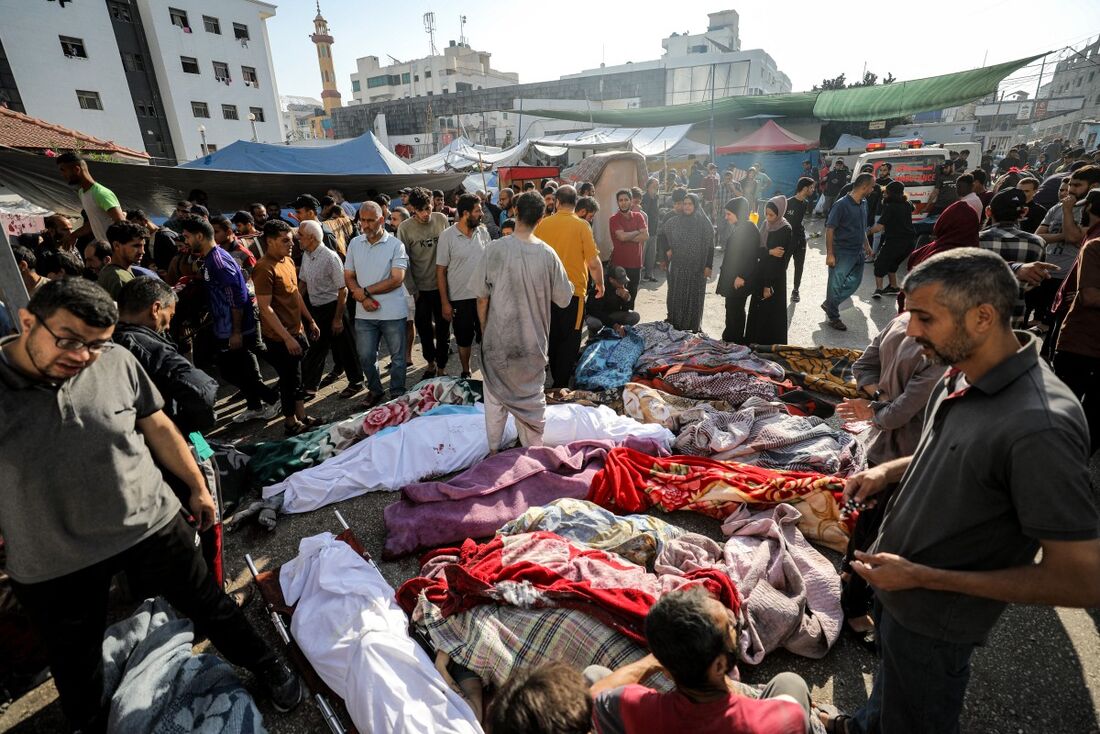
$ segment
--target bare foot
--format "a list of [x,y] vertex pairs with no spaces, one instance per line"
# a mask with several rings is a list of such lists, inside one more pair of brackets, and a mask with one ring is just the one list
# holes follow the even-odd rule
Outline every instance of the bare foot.
[[861,633],[873,630],[875,626],[872,618],[868,614],[861,617],[849,618],[845,622],[855,631]]

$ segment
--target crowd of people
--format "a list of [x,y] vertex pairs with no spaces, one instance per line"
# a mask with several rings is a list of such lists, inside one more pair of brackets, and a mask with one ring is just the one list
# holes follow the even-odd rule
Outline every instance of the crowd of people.
[[[218,376],[240,392],[239,422],[282,418],[284,434],[295,437],[321,423],[306,408],[321,388],[347,379],[339,397],[362,410],[405,394],[416,335],[426,364],[419,380],[448,374],[453,329],[461,379],[473,376],[478,343],[489,452],[504,449],[505,423],[513,418],[521,446],[541,446],[547,387],[570,388],[584,338],[621,337],[642,318],[635,307],[640,285],[667,271],[667,321],[677,329],[700,333],[710,284],[726,304],[722,342],[771,345],[788,342],[788,304],[798,302],[815,200],[824,218],[825,324],[844,331],[841,309],[873,262],[876,298],[897,297],[900,313],[873,340],[854,367],[859,396],[836,408],[845,420],[867,421],[870,468],[848,479],[844,499],[860,512],[842,568],[847,631],[880,655],[870,700],[851,716],[815,710],[806,681],[786,672],[751,697],[732,679],[738,638],[723,605],[698,587],[663,595],[645,618],[649,656],[618,670],[545,667],[523,672],[497,692],[488,716],[492,732],[814,732],[957,731],[972,651],[985,641],[1007,603],[1097,605],[1100,549],[1097,509],[1089,488],[1088,463],[1100,436],[1100,167],[1063,144],[1057,157],[1073,159],[1042,175],[1053,150],[1017,149],[995,179],[961,155],[943,165],[930,206],[937,212],[933,241],[917,248],[912,206],[886,164],[849,175],[842,160],[817,171],[808,162],[790,195],[767,195],[774,182],[757,166],[740,180],[698,163],[685,181],[651,177],[644,187],[618,190],[603,252],[592,227],[600,206],[591,183],[530,182],[523,190],[449,194],[417,187],[351,204],[337,191],[260,204],[223,216],[196,190],[159,226],[140,210],[127,210],[74,153],[57,156],[59,175],[77,190],[84,223],[54,214],[43,232],[13,247],[31,303],[10,316],[20,333],[0,341],[0,483],[0,525],[13,593],[42,630],[65,716],[81,731],[101,730],[99,641],[106,622],[106,585],[123,569],[145,594],[160,594],[203,629],[225,657],[257,674],[278,710],[289,710],[303,698],[299,681],[260,638],[218,582],[194,537],[214,524],[216,509],[188,439],[214,426]],[[69,459],[28,469],[25,458],[45,444]],[[665,672],[676,687],[662,694],[642,685],[655,672]],[[379,367],[382,341],[389,356],[387,382]],[[264,378],[261,361],[278,375],[274,388]]]

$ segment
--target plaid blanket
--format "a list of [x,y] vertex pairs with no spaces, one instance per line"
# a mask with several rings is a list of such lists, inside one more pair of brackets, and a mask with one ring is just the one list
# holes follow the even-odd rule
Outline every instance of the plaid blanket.
[[653,322],[634,327],[636,333],[644,339],[644,350],[635,364],[635,373],[645,376],[659,375],[677,367],[683,370],[692,370],[700,368],[735,370],[755,373],[776,380],[783,380],[784,372],[781,366],[753,354],[750,348],[740,345],[724,342],[697,334],[676,329],[666,322]]
[[[436,605],[425,602],[421,607],[424,625],[436,649],[445,652],[457,663],[477,674],[485,684],[501,687],[517,671],[552,661],[564,662],[577,670],[592,665],[602,665],[613,670],[644,657],[646,651],[644,647],[581,611],[567,608],[525,609],[506,606],[479,606],[460,614],[444,616]],[[666,686],[671,688],[671,681],[665,679]]]
[[832,428],[820,418],[789,415],[785,404],[750,398],[736,412],[720,411],[708,405],[701,405],[679,413],[680,432],[673,443],[673,453],[711,457],[720,460],[735,459],[744,463],[768,468],[815,472],[846,477],[866,468],[866,448],[852,433]]
[[844,398],[860,398],[851,365],[863,354],[858,350],[828,347],[801,347],[789,345],[754,345],[754,350],[759,357],[773,361],[784,368],[789,379],[807,389]]
[[783,502],[795,505],[803,514],[798,526],[805,536],[837,550],[846,549],[849,529],[841,520],[837,501],[845,485],[842,479],[813,472],[775,470],[734,462],[723,462],[693,456],[651,457],[621,446],[609,452],[603,469],[596,474],[587,499],[615,512],[639,512],[654,506],[666,512],[678,510],[694,511],[723,520],[744,505],[759,509]]

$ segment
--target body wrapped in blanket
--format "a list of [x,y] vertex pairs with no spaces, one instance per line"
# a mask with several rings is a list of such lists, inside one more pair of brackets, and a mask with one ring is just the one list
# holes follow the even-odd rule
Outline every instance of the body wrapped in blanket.
[[327,532],[301,540],[297,557],[282,567],[278,581],[287,604],[297,605],[290,625],[295,641],[323,681],[343,699],[354,725],[363,734],[479,734],[482,730],[467,702],[449,687],[421,647],[407,633],[407,617],[395,603],[392,589],[378,571],[346,544]]
[[845,482],[840,478],[809,472],[774,470],[733,462],[724,462],[692,456],[652,457],[624,448],[616,448],[609,453],[604,468],[594,478],[588,500],[617,512],[639,512],[655,506],[664,511],[687,510],[698,512],[722,520],[745,504],[757,509],[783,502],[795,504],[803,515],[798,528],[808,537],[836,550],[845,550],[850,529],[841,518],[837,502]]

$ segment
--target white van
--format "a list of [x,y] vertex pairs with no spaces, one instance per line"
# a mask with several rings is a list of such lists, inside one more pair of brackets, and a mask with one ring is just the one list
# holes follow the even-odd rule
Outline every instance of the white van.
[[851,168],[854,177],[866,164],[872,165],[876,178],[880,175],[879,169],[883,163],[891,164],[891,178],[904,184],[906,196],[915,207],[913,215],[914,221],[925,219],[928,199],[933,189],[938,169],[945,161],[949,160],[951,150],[970,149],[969,160],[971,168],[976,167],[980,161],[980,146],[976,143],[971,144],[948,144],[948,146],[912,147],[901,149],[868,151],[859,156]]

